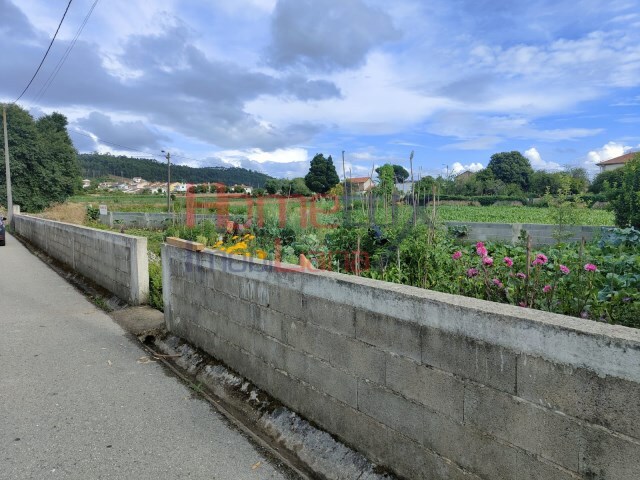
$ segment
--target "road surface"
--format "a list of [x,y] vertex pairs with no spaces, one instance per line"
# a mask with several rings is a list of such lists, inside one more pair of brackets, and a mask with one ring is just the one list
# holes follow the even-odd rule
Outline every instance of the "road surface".
[[144,350],[105,314],[9,235],[6,247],[0,247],[0,479],[154,479],[295,479],[289,471],[272,461],[204,401],[194,396],[189,388],[165,372],[159,363],[149,361]]

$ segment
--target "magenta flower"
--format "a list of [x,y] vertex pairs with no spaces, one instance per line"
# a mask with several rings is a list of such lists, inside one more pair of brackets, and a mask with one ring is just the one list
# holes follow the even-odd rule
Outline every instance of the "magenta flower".
[[512,267],[514,262],[513,261],[510,257],[504,257],[503,262],[510,268]]
[[469,278],[471,278],[477,276],[479,272],[478,271],[476,268],[469,268],[466,273]]
[[523,272],[518,272],[516,275],[516,277],[522,280],[527,278],[526,274],[522,273]]
[[477,242],[476,247],[476,252],[479,256],[483,257],[487,255],[488,253],[488,251],[485,246],[483,242]]
[[493,282],[493,284],[499,288],[503,288],[504,286],[502,282],[497,278],[494,278],[492,282]]
[[561,272],[565,275],[568,275],[570,273],[570,269],[564,265],[560,265],[559,268]]
[[548,284],[543,287],[543,293],[546,293],[544,294],[551,292],[552,288],[552,286]]
[[588,263],[584,265],[584,270],[593,272],[597,271],[597,266],[593,264],[589,263]]
[[492,258],[488,256],[484,256],[482,260],[483,264],[486,266],[492,266],[494,262],[493,258]]
[[522,301],[520,302],[519,302],[518,306],[525,308],[527,307],[526,302]]
[[454,260],[457,260],[461,258],[462,257],[462,253],[461,251],[457,251],[450,257]]
[[536,266],[537,265],[543,265],[547,263],[548,262],[548,258],[543,254],[538,254],[537,253],[536,258],[532,263],[532,265]]

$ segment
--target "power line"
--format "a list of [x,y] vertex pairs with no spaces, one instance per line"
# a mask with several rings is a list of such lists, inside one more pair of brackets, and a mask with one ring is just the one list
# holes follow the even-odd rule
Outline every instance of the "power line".
[[34,74],[29,82],[18,98],[13,102],[14,104],[18,102],[26,92],[31,85],[41,68],[55,40],[63,22],[73,0],[69,0],[69,1],[62,17],[54,35],[40,63]]
[[87,23],[99,0],[95,0],[84,19],[75,36],[60,59],[47,79],[43,84],[36,95],[35,102],[39,102],[53,82],[62,67],[69,56],[83,30]]

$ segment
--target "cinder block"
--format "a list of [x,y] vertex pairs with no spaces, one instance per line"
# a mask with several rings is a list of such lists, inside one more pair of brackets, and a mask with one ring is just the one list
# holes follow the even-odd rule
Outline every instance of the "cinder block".
[[424,414],[424,407],[409,401],[403,397],[392,391],[366,381],[358,381],[358,410],[375,419],[381,423],[401,433],[418,442],[422,442],[423,438],[423,429],[422,418]]
[[375,346],[385,351],[408,357],[421,362],[421,332],[420,325],[416,322],[409,322],[400,320],[389,316],[381,315],[375,313],[362,310],[358,310],[356,314],[356,338],[362,341]]
[[640,384],[610,376],[603,377],[585,369],[556,364],[537,357],[520,356],[518,360],[518,396],[530,401],[607,428],[640,439]]
[[312,324],[295,321],[288,321],[285,328],[286,343],[304,352],[318,357],[326,361],[335,367],[355,376],[372,380],[384,385],[386,358],[383,352],[361,342],[322,329]]
[[517,461],[518,449],[500,442],[491,436],[483,434],[478,430],[468,425],[464,425],[440,414],[424,409],[423,416],[423,437],[421,441],[424,446],[452,460],[463,468],[484,478],[493,479],[515,479],[517,470]]
[[354,408],[357,408],[358,398],[358,394],[357,379],[350,375],[330,366],[329,364],[313,357],[305,356],[307,371],[307,377],[305,381],[322,392]]
[[543,457],[573,471],[578,471],[583,434],[579,425],[564,415],[543,408],[491,388],[467,384],[465,391],[465,422],[516,446]]
[[325,329],[351,337],[355,337],[355,319],[356,313],[354,308],[348,305],[333,302],[326,299],[304,295],[302,301],[302,307],[304,311],[306,320],[320,326]]
[[244,279],[240,284],[240,298],[247,301],[263,306],[269,306],[269,289],[267,284],[248,279]]
[[515,393],[516,385],[516,354],[508,349],[469,338],[460,336],[434,328],[422,327],[422,363],[438,368],[509,393]]
[[273,338],[267,336],[256,330],[252,330],[253,342],[253,347],[251,353],[261,359],[266,363],[278,369],[285,370],[286,366],[286,351],[287,347],[282,343]]
[[517,455],[517,462],[515,480],[575,480],[579,478],[577,474],[552,463],[543,460],[523,450],[518,450]]
[[268,287],[269,293],[269,307],[274,310],[296,319],[303,320],[307,317],[303,306],[303,295],[300,291],[286,288],[275,285],[271,285]]
[[284,314],[268,308],[257,306],[253,311],[254,316],[253,323],[255,328],[270,336],[282,341],[285,341],[286,336],[283,330],[284,318],[285,318]]
[[455,419],[461,422],[463,421],[464,389],[464,383],[450,374],[426,366],[420,365],[410,360],[390,354],[387,358],[386,371],[386,386],[408,398]]
[[585,446],[581,456],[579,473],[588,479],[627,480],[640,478],[640,442],[612,434],[603,429],[586,427],[583,431]]
[[228,273],[219,270],[215,270],[214,281],[215,289],[220,292],[225,293],[234,297],[240,297],[240,286],[242,282],[241,277]]

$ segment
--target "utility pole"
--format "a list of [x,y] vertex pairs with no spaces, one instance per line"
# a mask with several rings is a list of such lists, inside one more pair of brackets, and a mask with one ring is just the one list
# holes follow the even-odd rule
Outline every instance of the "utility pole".
[[170,152],[162,150],[163,153],[166,153],[167,165],[168,169],[167,184],[167,212],[170,213],[171,211],[170,187]]
[[411,182],[412,185],[411,190],[412,197],[413,213],[413,222],[414,228],[417,224],[417,207],[416,203],[415,184],[413,170],[413,165],[414,151],[412,150],[410,154],[410,159],[409,157],[410,162]]
[[6,105],[3,104],[3,120],[4,142],[5,163],[6,171],[6,184],[7,206],[7,218],[10,225],[13,218],[13,205],[11,185],[10,164],[9,156],[8,139],[7,129],[6,110]]

